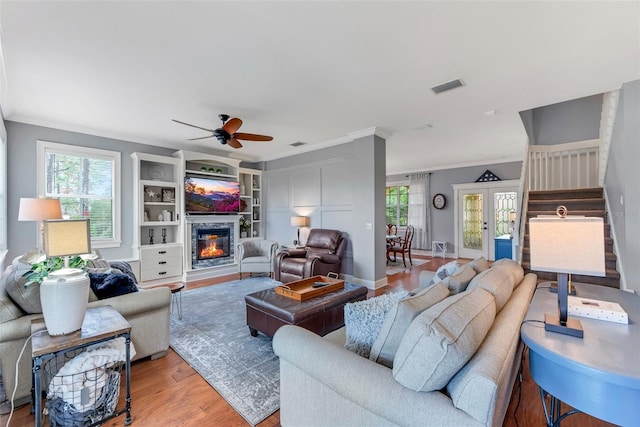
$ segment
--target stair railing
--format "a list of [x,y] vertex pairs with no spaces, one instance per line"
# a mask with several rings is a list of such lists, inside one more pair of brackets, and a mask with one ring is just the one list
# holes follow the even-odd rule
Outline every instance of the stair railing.
[[599,187],[600,151],[600,139],[553,145],[530,145],[527,160],[529,190],[544,190],[590,188]]

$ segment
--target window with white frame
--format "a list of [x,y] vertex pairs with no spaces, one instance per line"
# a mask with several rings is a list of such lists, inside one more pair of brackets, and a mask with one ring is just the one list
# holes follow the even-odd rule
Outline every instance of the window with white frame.
[[400,227],[406,226],[408,222],[409,190],[409,185],[393,185],[391,186],[386,186],[386,224],[394,224]]
[[90,218],[92,248],[118,247],[121,243],[120,226],[120,168],[121,156],[119,152],[42,141],[38,141],[38,194],[44,197],[60,199],[63,215],[71,219]]

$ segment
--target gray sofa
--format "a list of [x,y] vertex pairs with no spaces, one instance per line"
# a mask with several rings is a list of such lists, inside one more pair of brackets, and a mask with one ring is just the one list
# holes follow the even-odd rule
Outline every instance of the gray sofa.
[[[89,302],[88,307],[111,305],[132,325],[131,335],[136,354],[133,360],[149,357],[155,358],[164,356],[169,346],[171,294],[168,288],[161,287]],[[0,366],[7,398],[10,398],[15,384],[16,362],[21,351],[31,332],[31,321],[42,316],[41,314],[28,314],[14,302],[5,289],[8,279],[15,275],[15,269],[20,267],[16,259],[5,271],[0,280]],[[30,401],[32,381],[31,366],[31,341],[29,340],[18,366],[18,383],[13,406],[19,406]]]
[[[345,349],[345,327],[322,338],[296,326],[285,326],[278,330],[273,339],[274,350],[280,358],[281,384],[281,402],[280,419],[283,426],[444,426],[500,426],[504,419],[516,375],[520,364],[522,347],[519,330],[536,285],[536,274],[524,275],[520,266],[513,262],[506,261],[478,274],[468,284],[468,289],[441,301],[413,319],[402,340],[408,339],[409,331],[433,308],[451,303],[452,299],[469,298],[476,294],[487,300],[487,290],[494,298],[491,302],[495,319],[487,325],[486,336],[478,341],[479,346],[466,362],[445,381],[446,387],[437,386],[433,391],[416,391],[402,384],[395,366],[389,368]],[[395,354],[397,363],[404,342]]]

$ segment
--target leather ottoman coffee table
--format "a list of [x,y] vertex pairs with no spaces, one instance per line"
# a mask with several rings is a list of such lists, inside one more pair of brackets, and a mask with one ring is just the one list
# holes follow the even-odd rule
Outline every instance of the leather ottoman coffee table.
[[322,336],[344,326],[344,304],[352,302],[365,300],[368,291],[367,287],[344,283],[344,289],[338,290],[308,299],[303,301],[299,301],[279,294],[272,289],[265,290],[250,294],[245,297],[247,322],[252,336],[257,336],[258,330],[271,338],[282,325],[297,325]]

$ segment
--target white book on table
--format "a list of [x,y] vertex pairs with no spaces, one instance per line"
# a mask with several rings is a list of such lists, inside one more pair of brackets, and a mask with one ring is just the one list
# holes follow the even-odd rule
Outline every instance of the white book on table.
[[584,298],[576,296],[568,296],[568,314],[571,315],[584,317],[612,322],[628,324],[628,315],[621,306],[617,303],[599,300]]

